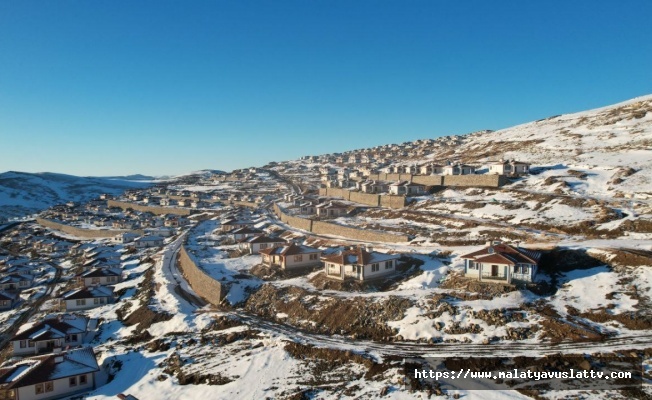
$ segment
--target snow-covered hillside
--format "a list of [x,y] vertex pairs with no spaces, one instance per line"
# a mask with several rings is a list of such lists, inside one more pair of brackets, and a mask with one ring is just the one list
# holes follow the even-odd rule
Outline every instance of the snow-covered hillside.
[[462,141],[454,146],[437,149],[427,158],[441,162],[443,154],[449,158],[459,158],[466,162],[481,163],[499,158],[520,160],[532,163],[534,167],[547,167],[543,174],[529,177],[524,184],[528,186],[541,186],[546,178],[550,182],[561,184],[563,190],[589,195],[611,197],[652,198],[652,94],[610,106],[572,114],[557,116],[493,132],[485,131],[462,136]]
[[80,177],[69,175],[53,173],[29,173],[9,171],[0,174],[0,218],[20,217],[35,213],[56,204],[64,203],[68,201],[84,202],[96,197],[102,193],[119,194],[130,188],[142,188],[151,185],[146,181],[132,181],[120,179],[89,177]]

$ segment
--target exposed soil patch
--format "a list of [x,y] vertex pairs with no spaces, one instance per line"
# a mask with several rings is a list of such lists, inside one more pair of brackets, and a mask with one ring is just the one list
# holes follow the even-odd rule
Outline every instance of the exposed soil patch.
[[[482,282],[480,282],[474,279],[464,277],[460,274],[453,273],[448,275],[447,279],[440,285],[441,288],[446,289],[458,289],[467,292],[474,293],[475,298],[469,298],[469,300],[474,299],[491,299],[497,296],[512,292],[517,290],[516,286],[509,284]],[[463,292],[459,293],[453,295],[465,296]]]
[[283,269],[277,266],[268,266],[263,264],[259,264],[249,269],[251,274],[265,281],[272,281],[288,279],[300,276],[306,276],[322,267],[313,267],[288,270]]
[[328,298],[297,287],[284,287],[278,288],[267,283],[249,297],[244,306],[245,310],[269,319],[276,319],[279,313],[286,315],[285,322],[312,332],[331,334],[345,334],[360,338],[389,341],[394,335],[393,331],[385,323],[403,318],[405,311],[413,304],[409,300],[393,296],[377,300],[357,297],[352,299]]

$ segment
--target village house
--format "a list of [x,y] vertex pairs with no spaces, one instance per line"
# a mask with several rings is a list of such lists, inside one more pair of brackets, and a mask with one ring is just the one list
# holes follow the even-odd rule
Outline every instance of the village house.
[[174,230],[168,227],[158,226],[160,227],[154,227],[146,228],[144,229],[145,235],[155,236],[159,236],[164,238],[172,236],[174,232]]
[[86,287],[92,286],[103,285],[110,285],[118,283],[122,281],[122,271],[118,269],[108,268],[95,268],[77,275],[77,281]]
[[348,210],[348,206],[347,206],[333,202],[325,202],[315,206],[316,214],[321,217],[331,217],[333,218],[342,216],[347,214]]
[[53,318],[49,318],[39,322],[32,326],[17,333],[11,340],[13,352],[13,356],[35,355],[54,352],[56,348],[60,350],[70,347],[77,347],[82,345],[89,332],[89,324],[91,320],[85,317],[73,314],[64,314]]
[[29,288],[33,286],[34,281],[34,277],[30,275],[16,274],[9,274],[0,278],[0,291],[21,291]]
[[381,193],[385,193],[388,191],[389,185],[384,182],[372,180],[368,180],[360,182],[358,186],[360,191],[366,193],[370,193],[374,194]]
[[139,235],[134,233],[128,232],[123,232],[111,238],[111,241],[115,243],[124,244],[133,242]]
[[177,205],[180,207],[190,207],[191,203],[191,200],[189,199],[180,199],[177,201]]
[[61,301],[63,308],[67,311],[74,311],[85,310],[95,308],[106,304],[110,304],[114,302],[114,292],[113,287],[107,286],[96,286],[92,287],[85,287],[69,291],[62,296]]
[[387,276],[395,273],[399,255],[382,253],[373,251],[369,251],[360,247],[342,251],[330,255],[322,256],[321,259],[324,264],[324,271],[327,277],[340,280],[353,279],[361,281],[370,280]]
[[252,220],[236,219],[229,219],[221,221],[221,228],[222,232],[228,232],[232,231],[236,229],[247,227],[251,227],[256,224]]
[[497,241],[487,243],[486,247],[478,251],[461,256],[465,261],[464,271],[466,277],[477,279],[480,281],[510,283],[528,283],[534,281],[538,268],[541,256],[540,252],[502,243]]
[[452,164],[444,165],[442,173],[444,175],[467,175],[475,173],[475,167],[469,165],[463,164],[456,163]]
[[18,304],[19,300],[19,298],[16,294],[10,293],[0,290],[0,311],[4,311],[12,309]]
[[159,236],[144,236],[137,238],[133,241],[135,248],[141,249],[142,248],[158,247],[163,246],[164,242],[163,238]]
[[43,400],[65,398],[73,395],[90,391],[96,388],[96,375],[100,370],[93,348],[87,347],[55,354],[39,356],[24,359],[13,365],[0,368],[0,399],[17,400]]
[[173,199],[167,198],[162,198],[159,203],[161,207],[162,206],[173,206],[177,205],[177,201]]
[[239,244],[239,248],[244,251],[248,251],[248,254],[257,254],[264,249],[278,247],[282,246],[286,244],[285,240],[280,238],[263,235],[251,237],[245,239]]
[[397,195],[404,195],[408,196],[423,195],[425,192],[425,186],[420,184],[413,183],[408,181],[399,181],[389,185],[389,190],[390,194]]
[[240,241],[244,239],[263,234],[262,230],[252,227],[244,227],[242,228],[235,229],[230,232],[231,238],[235,241]]
[[300,213],[305,215],[310,214],[315,214],[316,210],[317,202],[313,200],[309,201],[307,201],[300,204],[299,203]]
[[320,258],[321,254],[321,250],[307,246],[294,243],[280,247],[270,248],[259,250],[262,257],[262,264],[269,266],[278,266],[284,269],[291,269],[317,266],[321,264]]
[[512,176],[517,176],[529,173],[530,164],[514,160],[504,160],[503,159],[489,164],[489,173],[494,174]]
[[443,174],[444,170],[444,166],[439,164],[427,164],[420,167],[419,168],[419,173],[422,175],[439,175]]

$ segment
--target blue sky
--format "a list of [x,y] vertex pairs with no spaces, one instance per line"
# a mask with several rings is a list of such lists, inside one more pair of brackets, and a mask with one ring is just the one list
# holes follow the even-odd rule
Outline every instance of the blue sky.
[[598,107],[652,93],[652,4],[649,0],[607,1],[307,1],[226,1],[0,1],[0,170],[51,171],[81,175],[176,174],[207,168],[227,170],[317,154],[488,129],[499,129],[553,115]]

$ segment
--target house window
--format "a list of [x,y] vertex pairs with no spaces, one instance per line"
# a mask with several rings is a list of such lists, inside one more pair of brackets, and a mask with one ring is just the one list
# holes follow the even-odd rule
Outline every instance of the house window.
[[34,342],[30,340],[29,340],[27,344],[28,344],[28,347],[35,347],[35,342]]
[[19,348],[24,348],[28,346],[26,346],[26,342],[25,340],[21,340],[19,346],[21,347]]
[[41,383],[35,385],[35,394],[40,394],[44,393],[44,385]]
[[302,255],[295,255],[294,260],[296,262],[301,262],[303,260]]
[[93,285],[94,284],[99,284],[100,282],[100,278],[97,277],[93,277],[91,281]]
[[86,305],[86,300],[84,299],[80,299],[76,300],[76,305],[78,306],[82,306]]
[[52,392],[54,390],[53,385],[53,381],[49,381],[44,383],[44,391],[47,392]]
[[393,261],[386,261],[385,264],[385,269],[389,269],[393,268]]
[[260,243],[260,249],[264,249],[267,248],[267,244],[266,243],[262,243],[261,245]]
[[96,305],[100,303],[100,299],[98,298],[94,298],[94,304],[96,304]]
[[72,387],[77,386],[77,377],[70,377],[69,380],[69,386]]
[[372,264],[371,266],[372,268],[372,272],[378,272],[379,270],[379,264],[375,263],[377,264]]
[[86,375],[83,375],[79,376],[79,384],[81,385],[85,385],[87,382],[87,377]]
[[70,336],[69,334],[67,341],[70,342],[76,342],[78,339],[78,335],[76,334],[71,334]]
[[479,266],[479,264],[472,262],[474,261],[469,260],[468,269],[471,270],[477,270]]

